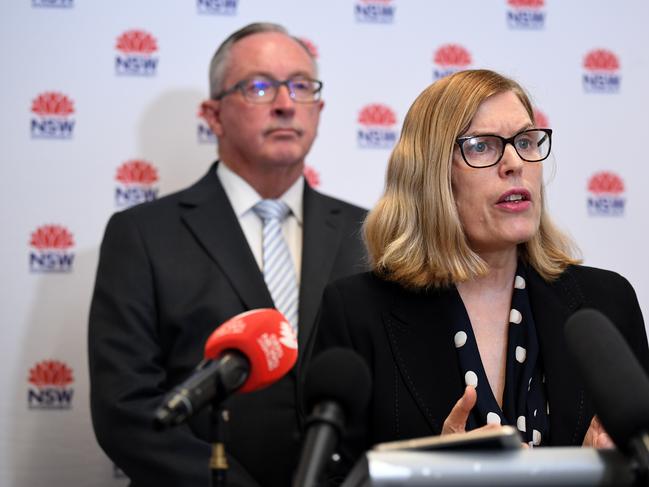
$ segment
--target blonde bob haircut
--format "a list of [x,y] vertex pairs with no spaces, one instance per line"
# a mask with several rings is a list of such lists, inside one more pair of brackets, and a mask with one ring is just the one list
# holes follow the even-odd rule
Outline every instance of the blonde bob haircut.
[[[511,91],[518,97],[535,124],[534,113],[528,96],[519,84],[495,72],[487,70],[469,70],[456,73],[433,83],[418,96],[407,113],[399,140],[389,159],[384,194],[369,214],[364,225],[364,236],[369,252],[371,268],[385,278],[410,288],[442,287],[485,275],[488,271],[488,264],[471,249],[459,218],[451,183],[451,170],[456,139],[466,132],[479,106],[488,98],[496,94]],[[528,263],[547,281],[555,280],[569,265],[581,262],[572,256],[576,248],[568,237],[558,230],[550,220],[545,207],[544,187],[542,187],[542,205],[539,230],[529,241],[519,244],[519,257]]]

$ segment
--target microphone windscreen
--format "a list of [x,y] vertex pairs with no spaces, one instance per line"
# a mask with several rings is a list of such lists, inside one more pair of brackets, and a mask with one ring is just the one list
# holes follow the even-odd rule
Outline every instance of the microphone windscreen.
[[629,442],[641,432],[649,432],[649,379],[635,356],[617,328],[601,312],[591,309],[583,309],[575,313],[567,320],[564,331],[568,347],[574,358],[578,369],[598,415],[604,427],[619,449],[629,452]]
[[306,374],[305,380],[304,399],[308,410],[312,410],[315,405],[324,401],[332,401],[340,405],[347,417],[352,417],[362,412],[368,404],[371,392],[371,374],[363,358],[357,353],[350,349],[342,348],[332,348],[326,350],[313,359]]
[[204,355],[206,359],[215,359],[225,352],[233,350],[246,356],[250,364],[249,376],[238,392],[249,392],[266,387],[283,377],[294,365],[297,359],[298,351],[297,338],[290,324],[283,314],[275,309],[256,309],[239,314],[222,324],[211,334],[206,343]]

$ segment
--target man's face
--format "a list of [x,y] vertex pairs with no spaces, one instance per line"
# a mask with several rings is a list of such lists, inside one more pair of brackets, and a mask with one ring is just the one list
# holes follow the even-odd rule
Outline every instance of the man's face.
[[[279,168],[301,168],[315,137],[323,102],[297,103],[291,99],[286,86],[280,86],[275,100],[271,103],[258,104],[246,100],[239,90],[224,97],[220,101],[211,100],[203,104],[205,117],[219,141],[219,156],[238,172],[265,172]],[[227,90],[241,80],[261,75],[282,81],[297,76],[316,78],[313,62],[303,47],[287,35],[274,32],[264,32],[245,37],[232,46],[226,65],[223,89]]]

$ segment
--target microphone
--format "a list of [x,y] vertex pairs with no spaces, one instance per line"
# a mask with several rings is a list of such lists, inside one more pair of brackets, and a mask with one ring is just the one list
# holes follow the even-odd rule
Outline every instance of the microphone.
[[568,347],[576,361],[577,368],[583,378],[597,414],[606,430],[618,448],[636,461],[636,474],[639,482],[646,482],[649,477],[649,379],[635,356],[619,331],[608,318],[598,311],[591,309],[585,309],[576,312],[567,320],[564,331]]
[[239,314],[219,326],[210,336],[205,345],[204,359],[197,367],[193,374],[169,393],[155,413],[154,424],[157,430],[182,423],[211,401],[221,402],[234,392],[249,392],[266,387],[283,377],[294,365],[297,359],[297,338],[291,326],[283,315],[275,309],[256,309]]
[[332,348],[323,352],[313,360],[306,374],[304,399],[307,408],[312,408],[312,413],[306,420],[307,429],[300,460],[293,484],[294,487],[314,487],[319,485],[319,479],[328,461],[335,449],[347,419],[362,413],[368,404],[371,391],[371,374],[365,362],[355,351],[343,348]]

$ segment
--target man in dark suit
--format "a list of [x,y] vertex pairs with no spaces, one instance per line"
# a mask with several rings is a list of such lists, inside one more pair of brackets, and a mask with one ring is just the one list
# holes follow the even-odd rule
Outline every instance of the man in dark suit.
[[[307,48],[276,24],[252,24],[232,34],[217,50],[210,67],[210,99],[202,104],[203,115],[218,139],[219,159],[195,185],[174,194],[114,215],[109,221],[103,241],[89,321],[89,349],[92,420],[99,444],[136,486],[209,486],[210,420],[206,410],[190,419],[188,423],[164,432],[155,432],[152,427],[153,413],[169,390],[189,376],[201,358],[205,341],[219,324],[248,309],[275,307],[264,277],[263,222],[255,209],[260,200],[274,200],[290,209],[281,226],[299,290],[297,329],[300,348],[308,341],[324,286],[331,280],[362,270],[365,251],[358,231],[365,214],[361,209],[316,192],[303,181],[304,160],[315,138],[322,104],[315,62]],[[280,381],[266,389],[228,399],[225,404],[230,413],[226,447],[229,461],[228,486],[288,486],[295,468],[300,446],[296,380],[301,363],[296,368]]]

